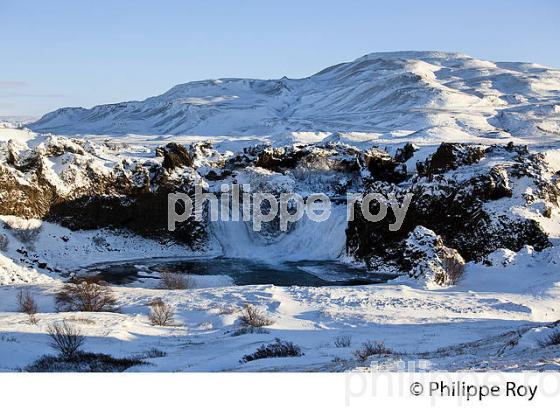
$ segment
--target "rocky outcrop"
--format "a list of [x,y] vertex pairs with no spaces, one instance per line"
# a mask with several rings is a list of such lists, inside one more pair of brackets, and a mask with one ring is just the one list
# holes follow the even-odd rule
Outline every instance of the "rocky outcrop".
[[96,150],[101,149],[83,141],[52,137],[32,149],[8,143],[4,147],[5,162],[0,161],[0,214],[21,216],[27,218],[38,218],[57,222],[72,229],[125,228],[146,236],[175,239],[194,247],[203,246],[206,236],[205,226],[192,220],[181,223],[174,233],[167,232],[167,195],[171,192],[194,192],[195,180],[194,171],[186,164],[193,164],[186,149],[171,143],[160,151],[164,157],[163,162],[119,160],[111,166],[107,166]]
[[[379,193],[387,197],[392,194],[400,205],[406,196],[413,195],[402,225],[396,232],[389,227],[396,219],[389,207],[388,217],[378,222],[367,221],[357,206],[346,231],[347,253],[374,269],[412,272],[417,250],[412,243],[432,241],[433,253],[426,252],[422,260],[435,259],[418,265],[413,277],[433,277],[433,283],[448,283],[449,277],[441,273],[448,260],[482,261],[489,254],[501,248],[517,251],[528,244],[539,251],[549,245],[547,234],[540,225],[539,218],[556,218],[560,195],[558,176],[549,171],[542,155],[516,145],[485,146],[444,143],[412,173],[405,166],[413,157],[416,148],[408,143],[392,156],[381,148],[371,148],[364,151],[337,141],[307,145],[299,144],[279,148],[255,146],[238,153],[219,153],[208,143],[194,143],[188,148],[174,143],[158,148],[154,158],[114,154],[121,148],[74,139],[49,137],[32,149],[17,142],[0,143],[0,213],[56,221],[72,229],[125,228],[146,236],[176,240],[201,249],[208,239],[207,224],[190,219],[179,225],[174,233],[167,232],[167,194],[173,192],[193,193],[197,185],[218,192],[222,183],[250,183],[253,192],[268,192],[278,197],[282,192],[323,192],[338,200],[350,192]],[[278,219],[265,223],[261,235],[268,241],[278,235]],[[377,213],[379,204],[372,201],[370,212]]]
[[432,231],[422,226],[417,226],[408,236],[406,240],[403,255],[403,264],[408,267],[408,272],[411,277],[423,282],[428,286],[433,285],[439,286],[456,284],[460,279],[464,269],[465,261],[458,251],[444,245],[442,239]]
[[252,150],[246,150],[245,153],[254,156],[255,160],[251,162],[256,166],[276,172],[284,173],[298,168],[313,171],[330,171],[356,173],[361,169],[360,162],[363,162],[360,151],[352,147],[342,144],[329,143],[322,145],[297,145],[279,148],[262,147],[259,153]]
[[406,143],[402,148],[398,148],[395,155],[395,160],[399,162],[403,163],[407,161],[413,157],[415,151],[417,151],[417,147],[410,143]]
[[304,150],[295,150],[293,149],[289,150],[282,148],[275,149],[271,148],[266,148],[258,155],[254,164],[259,167],[271,170],[277,172],[281,172],[286,170],[295,168],[299,159],[301,159],[306,153]]
[[434,154],[429,159],[422,163],[417,163],[417,168],[420,175],[429,175],[440,174],[450,170],[454,170],[463,165],[470,165],[479,162],[484,156],[485,152],[485,148],[479,146],[448,143],[442,143]]
[[363,158],[366,168],[370,173],[372,178],[377,181],[383,181],[397,184],[404,181],[407,177],[407,169],[404,163],[399,162],[385,151],[378,149],[372,149],[367,151],[363,154]]
[[[388,225],[394,222],[394,217],[389,210],[389,217],[379,222],[369,222],[362,215],[360,209],[356,207],[354,221],[350,221],[347,233],[347,249],[349,253],[368,263],[372,269],[409,270],[404,255],[408,236],[418,226],[423,226],[441,236],[445,244],[457,250],[466,260],[481,261],[485,256],[499,248],[504,248],[518,251],[525,245],[530,245],[539,250],[549,246],[548,236],[535,219],[522,217],[512,211],[516,207],[529,207],[533,201],[551,198],[547,192],[555,191],[553,182],[545,183],[544,166],[541,159],[526,152],[495,146],[485,149],[484,154],[489,160],[479,163],[476,169],[466,169],[474,158],[481,161],[479,148],[472,152],[469,147],[445,145],[444,152],[465,153],[469,160],[455,158],[449,171],[435,175],[418,175],[412,178],[411,183],[405,186],[372,180],[365,181],[365,192],[394,194],[400,203],[406,194],[412,194],[412,199],[402,226],[398,231],[391,232]],[[442,164],[429,158],[424,164]],[[517,193],[513,193],[513,184],[518,186]],[[378,212],[374,202],[372,213]],[[442,152],[438,149],[435,155],[439,157]],[[508,203],[499,200],[508,197]],[[530,184],[523,190],[523,184]],[[445,168],[438,166],[440,172]]]
[[193,161],[189,153],[185,147],[181,145],[174,143],[170,143],[163,147],[159,147],[156,151],[156,155],[163,157],[163,162],[162,164],[163,168],[169,171],[173,170],[177,168],[186,167],[193,167]]

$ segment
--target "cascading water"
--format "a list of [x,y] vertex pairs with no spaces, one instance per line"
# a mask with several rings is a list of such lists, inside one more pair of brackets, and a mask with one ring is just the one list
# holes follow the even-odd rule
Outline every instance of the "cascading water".
[[253,231],[249,222],[239,221],[218,221],[210,223],[211,231],[216,240],[222,248],[223,256],[233,258],[246,258],[269,259],[288,261],[303,260],[335,260],[345,253],[347,220],[345,206],[335,205],[332,209],[331,215],[326,221],[320,222],[311,221],[305,214],[290,231],[281,234],[271,241],[264,240],[258,233]]
[[334,205],[331,209],[331,216],[324,222],[314,222],[305,215],[287,232],[283,232],[271,239],[260,233],[253,231],[251,223],[242,221],[222,221],[210,222],[210,229],[213,237],[212,242],[221,247],[221,258],[214,253],[206,257],[176,258],[151,258],[120,263],[99,264],[89,267],[90,274],[109,283],[124,284],[137,280],[148,281],[157,279],[162,272],[185,273],[196,278],[197,286],[217,286],[265,284],[273,284],[277,286],[348,286],[383,283],[395,276],[371,272],[336,259],[344,255],[346,243],[346,206]]

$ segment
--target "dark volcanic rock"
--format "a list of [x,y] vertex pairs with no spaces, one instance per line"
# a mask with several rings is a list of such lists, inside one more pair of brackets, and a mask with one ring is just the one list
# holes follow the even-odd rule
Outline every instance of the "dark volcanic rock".
[[[171,175],[160,165],[155,162],[143,164],[124,160],[111,168],[104,169],[96,156],[90,154],[83,149],[80,142],[61,138],[51,138],[34,149],[15,149],[8,144],[5,164],[0,163],[0,214],[20,216],[26,218],[39,218],[57,222],[71,229],[126,228],[142,235],[157,238],[172,238],[199,248],[206,239],[204,226],[192,220],[181,223],[173,233],[167,231],[167,194],[173,192],[194,192],[194,180],[188,172],[185,176],[174,175],[175,179],[170,180]],[[169,166],[185,166],[190,158],[184,147],[169,143],[162,152]],[[49,165],[54,160],[65,166],[59,175],[54,175]]]
[[[125,228],[146,237],[175,239],[196,249],[202,248],[207,238],[207,234],[204,224],[191,219],[177,224],[175,232],[168,232],[167,227],[167,195],[169,191],[163,189],[153,193],[143,193],[126,197],[94,195],[81,197],[74,200],[59,203],[53,206],[45,219],[59,223],[73,230],[84,229],[97,229],[109,227],[114,228]],[[179,214],[184,210],[177,210]]]
[[395,156],[395,160],[399,162],[405,162],[412,158],[414,154],[414,153],[417,149],[414,145],[410,143],[406,143],[402,148],[397,149]]
[[399,183],[405,180],[407,176],[407,172],[406,165],[396,160],[385,151],[377,149],[372,149],[364,152],[364,162],[372,177],[378,181],[384,181],[394,183]]
[[165,147],[161,147],[156,150],[156,154],[159,156],[163,156],[163,166],[166,170],[170,171],[183,166],[189,167],[193,167],[193,161],[187,149],[182,145],[174,143],[168,143]]
[[505,197],[512,197],[512,191],[510,185],[509,177],[506,169],[502,168],[495,167],[491,169],[490,173],[487,178],[487,184],[483,192],[486,194],[485,197],[491,200],[496,200]]
[[217,181],[222,180],[226,178],[232,174],[232,172],[228,170],[217,170],[219,171],[214,170],[210,170],[204,176],[207,180],[212,181]]
[[418,163],[417,166],[419,174],[424,175],[430,175],[437,174],[456,169],[460,166],[473,164],[478,162],[485,156],[485,149],[478,146],[453,143],[442,143],[433,155],[423,163]]
[[283,148],[274,149],[272,148],[265,148],[258,156],[254,164],[259,167],[271,170],[277,172],[281,172],[286,170],[295,168],[299,160],[306,155],[306,151],[302,150],[287,150]]
[[[410,246],[411,234],[420,226],[434,233],[448,249],[454,249],[468,261],[479,261],[500,247],[516,251],[528,244],[539,250],[549,245],[547,235],[536,220],[512,211],[513,207],[526,209],[526,214],[553,218],[560,196],[559,177],[548,170],[542,154],[528,152],[527,148],[512,145],[483,147],[460,144],[442,144],[429,159],[418,165],[418,174],[408,175],[404,162],[412,158],[414,146],[405,146],[393,157],[386,151],[374,147],[366,151],[338,142],[310,145],[296,145],[280,148],[256,146],[237,154],[216,152],[210,144],[198,143],[187,148],[173,143],[158,149],[158,155],[163,156],[163,165],[153,159],[118,159],[108,165],[103,152],[98,152],[95,144],[84,141],[50,137],[33,149],[14,142],[0,144],[0,214],[52,220],[72,229],[125,228],[145,236],[163,239],[175,239],[197,248],[203,247],[208,236],[205,223],[188,219],[172,233],[167,231],[167,195],[172,192],[192,193],[197,184],[215,189],[221,182],[249,181],[254,192],[269,192],[278,197],[282,192],[324,192],[337,197],[353,192],[393,194],[401,205],[404,197],[411,194],[412,200],[401,228],[393,232],[388,227],[396,220],[389,207],[387,218],[379,222],[368,222],[355,206],[355,219],[348,224],[346,241],[348,253],[365,262],[373,269],[384,268],[410,272],[413,267]],[[275,237],[278,231],[276,218],[263,228],[265,239]],[[372,201],[370,212],[377,213],[378,202]],[[436,254],[443,261],[441,251]],[[424,265],[433,267],[430,261]]]
[[[389,208],[389,217],[382,221],[374,223],[366,220],[361,213],[359,207],[355,207],[355,219],[349,223],[347,231],[347,248],[349,253],[367,262],[372,266],[388,266],[407,271],[410,267],[403,256],[405,252],[405,242],[410,232],[420,225],[429,229],[440,235],[445,244],[456,249],[467,260],[480,261],[486,255],[499,248],[505,248],[517,251],[526,245],[531,245],[540,250],[550,245],[547,235],[536,221],[517,217],[508,213],[490,208],[484,205],[501,198],[512,196],[511,181],[507,167],[495,167],[489,168],[480,168],[479,173],[468,178],[459,178],[449,174],[441,174],[426,178],[416,176],[409,186],[403,187],[385,182],[371,181],[366,183],[366,192],[389,194],[394,193],[398,198],[402,198],[407,194],[414,194],[401,230],[390,232],[388,225],[396,219]],[[510,170],[524,170],[523,175],[530,169],[539,167],[537,157],[522,156],[515,158],[516,163],[510,166]],[[453,152],[465,152],[465,147],[455,147]],[[373,201],[372,213],[376,213],[378,205]],[[495,154],[502,155],[501,150],[493,150]],[[536,178],[534,184],[539,185],[540,180]],[[523,202],[524,198],[517,198]]]

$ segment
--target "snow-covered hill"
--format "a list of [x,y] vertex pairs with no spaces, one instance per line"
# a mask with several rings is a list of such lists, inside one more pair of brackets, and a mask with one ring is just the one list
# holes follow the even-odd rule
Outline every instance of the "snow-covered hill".
[[450,136],[478,136],[495,139],[510,138],[560,138],[560,70],[527,63],[500,63],[480,60],[458,53],[432,52],[371,53],[351,62],[335,65],[307,78],[270,80],[240,79],[205,80],[178,85],[161,95],[143,100],[96,106],[90,109],[78,108],[62,108],[46,115],[29,127],[35,131],[63,134],[102,134],[243,135],[275,135],[292,131],[360,132],[378,133],[384,137],[413,135],[420,138],[443,134]]

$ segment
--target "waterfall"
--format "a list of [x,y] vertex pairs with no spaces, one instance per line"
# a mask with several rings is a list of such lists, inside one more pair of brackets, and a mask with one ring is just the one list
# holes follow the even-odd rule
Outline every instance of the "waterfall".
[[332,206],[332,212],[328,220],[321,222],[314,222],[305,215],[296,223],[294,228],[288,232],[282,233],[276,238],[271,241],[266,241],[256,232],[252,230],[250,223],[242,221],[218,221],[210,223],[212,235],[222,248],[222,252],[224,257],[240,258],[285,260],[335,260],[344,254],[346,243],[346,235],[345,231],[347,227],[346,206]]

